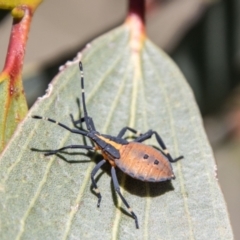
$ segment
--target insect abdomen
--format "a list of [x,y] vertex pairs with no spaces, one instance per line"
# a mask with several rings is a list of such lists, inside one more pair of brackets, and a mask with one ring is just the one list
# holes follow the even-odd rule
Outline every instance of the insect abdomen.
[[131,142],[127,145],[123,145],[120,150],[120,159],[115,160],[116,165],[124,172],[132,177],[143,181],[152,182],[158,182],[173,179],[174,176],[171,165],[167,158],[160,152],[154,148],[140,143],[135,142]]

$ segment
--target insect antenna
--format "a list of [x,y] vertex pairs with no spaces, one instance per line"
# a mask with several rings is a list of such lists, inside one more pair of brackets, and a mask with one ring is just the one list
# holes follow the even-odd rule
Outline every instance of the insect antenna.
[[84,120],[86,124],[88,131],[95,131],[95,128],[92,118],[88,116],[86,105],[85,99],[84,82],[84,78],[83,67],[81,61],[79,63],[79,67],[81,75],[81,82],[82,96],[82,100],[84,115]]

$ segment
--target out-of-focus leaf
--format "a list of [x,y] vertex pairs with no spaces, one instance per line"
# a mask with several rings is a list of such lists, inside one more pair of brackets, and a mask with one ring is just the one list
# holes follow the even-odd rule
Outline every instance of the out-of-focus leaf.
[[[75,61],[66,65],[56,77],[50,86],[46,95],[37,101],[30,113],[50,117],[71,126],[72,124],[69,114],[73,114],[75,119],[79,118],[77,99],[81,95],[80,76],[77,63],[81,57],[84,66],[85,80],[85,90],[89,115],[94,119],[96,127],[100,132],[115,135],[125,126],[129,125],[143,132],[153,129],[160,133],[173,156],[184,155],[184,159],[172,165],[177,180],[163,183],[146,183],[135,180],[119,171],[118,176],[122,193],[138,216],[140,229],[135,229],[134,221],[128,214],[120,199],[116,196],[111,181],[108,167],[104,167],[97,177],[99,187],[103,197],[101,207],[97,208],[97,198],[91,190],[90,173],[100,157],[89,154],[85,155],[86,151],[80,150],[72,154],[64,153],[58,156],[44,157],[40,151],[30,151],[31,147],[39,150],[56,149],[65,145],[85,143],[82,136],[72,134],[60,127],[49,122],[32,119],[26,119],[19,127],[14,138],[2,154],[0,164],[0,239],[152,239],[233,239],[232,233],[224,200],[216,178],[214,158],[203,128],[201,118],[192,93],[184,78],[175,65],[167,56],[146,38],[143,43],[143,47],[140,53],[140,68],[136,69],[132,51],[129,45],[130,33],[126,24],[92,42]],[[154,138],[148,144],[158,146]],[[78,162],[69,164],[62,159]]]

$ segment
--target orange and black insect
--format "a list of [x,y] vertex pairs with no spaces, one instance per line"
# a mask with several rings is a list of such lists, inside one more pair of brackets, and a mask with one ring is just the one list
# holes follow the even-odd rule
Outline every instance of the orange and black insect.
[[[94,146],[80,145],[71,145],[63,147],[59,149],[49,151],[45,153],[45,156],[52,155],[67,149],[75,149],[77,148],[89,150],[100,150],[102,154],[103,158],[92,170],[91,177],[92,184],[98,198],[97,206],[99,207],[102,198],[96,182],[94,178],[95,175],[102,165],[109,161],[111,168],[111,174],[115,190],[135,220],[136,228],[139,228],[138,220],[137,217],[126,200],[121,193],[115,169],[117,167],[130,176],[139,180],[149,182],[159,182],[174,179],[175,177],[172,168],[171,163],[183,158],[183,156],[173,159],[167,149],[163,141],[160,136],[156,131],[150,130],[143,134],[139,134],[135,129],[128,127],[123,128],[116,137],[99,133],[95,128],[92,118],[88,116],[85,100],[84,85],[84,80],[82,63],[80,61],[79,66],[81,74],[82,102],[84,114],[84,117],[77,121],[78,123],[85,122],[88,130],[72,129],[67,126],[52,119],[35,115],[31,118],[42,119],[55,123],[73,133],[82,135],[87,137],[93,141]],[[159,151],[153,147],[143,144],[142,142],[152,137],[155,134],[156,139],[162,150]],[[127,130],[137,135],[139,135],[131,142],[126,141],[123,137]]]

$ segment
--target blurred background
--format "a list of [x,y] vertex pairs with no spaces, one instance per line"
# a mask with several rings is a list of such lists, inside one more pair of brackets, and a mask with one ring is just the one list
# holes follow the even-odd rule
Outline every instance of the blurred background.
[[[235,239],[240,239],[240,190],[239,186],[240,180],[240,0],[147,0],[147,6],[146,21],[148,36],[154,43],[167,52],[178,64],[195,93],[196,99],[202,114],[206,131],[214,152],[218,168],[218,178],[227,204]],[[119,25],[124,21],[127,10],[127,0],[99,0],[77,1],[71,0],[65,1],[49,0],[43,2],[36,11],[31,27],[28,41],[23,73],[24,85],[29,107],[33,104],[38,97],[44,94],[49,82],[58,72],[58,68],[69,60],[73,59],[76,55],[89,41]],[[0,68],[3,68],[11,29],[12,19],[8,12],[0,10]]]

